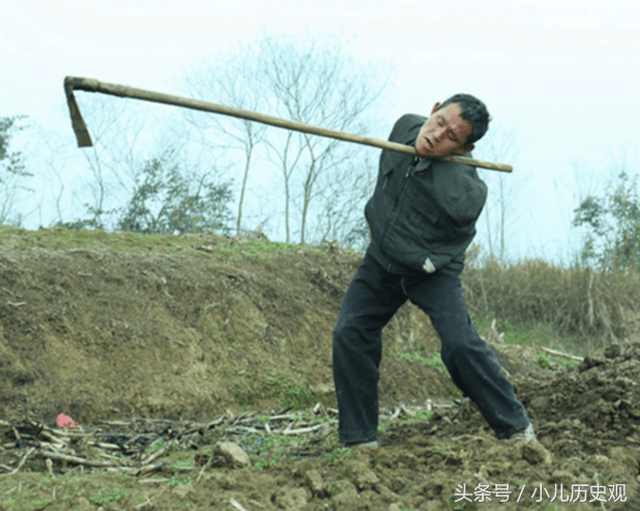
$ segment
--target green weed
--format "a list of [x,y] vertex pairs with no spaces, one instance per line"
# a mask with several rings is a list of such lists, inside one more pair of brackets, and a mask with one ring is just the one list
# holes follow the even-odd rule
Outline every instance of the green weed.
[[95,497],[91,499],[91,503],[92,502],[99,505],[104,504],[107,502],[117,501],[121,499],[126,496],[122,494],[119,488],[114,489],[103,493],[102,491]]
[[304,442],[304,438],[281,435],[271,435],[267,436],[259,435],[247,435],[238,440],[238,445],[246,450],[250,449],[259,453],[251,458],[254,460],[253,466],[258,469],[272,468],[280,464],[286,463],[294,460],[296,456],[291,456],[292,446],[299,443]]
[[278,464],[278,460],[276,459],[269,459],[271,460],[263,461],[259,461],[254,464],[254,468],[261,470],[268,468],[272,468],[276,466]]
[[440,446],[435,446],[430,449],[432,449],[438,451],[446,451],[454,449],[458,448],[457,447],[457,446],[453,444],[446,444],[448,445]]
[[181,484],[189,486],[193,486],[193,480],[188,476],[180,476],[180,472],[174,472],[173,476],[169,480],[161,484],[172,487]]
[[456,503],[454,497],[450,497],[449,499],[451,506],[452,511],[478,511],[478,504],[475,502],[470,502],[464,500]]
[[433,416],[433,412],[428,411],[424,410],[416,410],[414,416],[403,416],[401,419],[405,421],[426,421],[430,420]]
[[541,510],[546,511],[562,511],[562,508],[559,507],[549,502],[544,502],[541,507]]
[[576,364],[581,363],[577,360],[573,359],[564,359],[563,358],[562,363],[566,369]]
[[600,482],[601,485],[606,486],[612,483],[615,477],[615,475],[613,474],[609,474],[611,475],[605,477],[601,477]]
[[211,444],[215,443],[216,440],[214,436],[210,434],[205,434],[202,436],[201,443],[210,445]]
[[157,440],[157,441],[153,443],[149,450],[149,454],[152,454],[160,450],[165,447],[166,443],[162,440]]
[[331,466],[336,464],[339,460],[349,455],[352,449],[348,447],[339,447],[328,453],[323,456],[323,461],[327,466]]
[[284,381],[284,391],[281,398],[280,404],[285,408],[289,408],[298,409],[307,406],[312,406],[314,403],[314,397],[309,390],[293,382],[290,378],[286,377]]
[[438,352],[432,352],[426,357],[417,352],[411,352],[413,353],[398,351],[397,350],[396,355],[400,358],[407,360],[419,362],[428,367],[435,368],[440,374],[444,374],[448,371]]
[[550,369],[550,362],[549,357],[545,354],[540,354],[536,355],[536,361],[540,366],[542,368],[548,370]]
[[306,407],[313,406],[317,400],[309,390],[301,385],[295,382],[287,375],[272,370],[265,374],[260,372],[256,372],[246,373],[246,381],[250,389],[244,389],[238,384],[234,387],[234,392],[236,400],[240,406],[249,407],[261,400],[279,398],[279,403],[281,407],[295,410]]
[[332,419],[327,415],[324,416],[316,418],[313,419],[313,423],[316,425],[325,423],[330,421]]
[[329,449],[333,449],[338,444],[339,440],[339,435],[337,431],[335,431],[329,435],[325,440],[323,444],[325,448]]

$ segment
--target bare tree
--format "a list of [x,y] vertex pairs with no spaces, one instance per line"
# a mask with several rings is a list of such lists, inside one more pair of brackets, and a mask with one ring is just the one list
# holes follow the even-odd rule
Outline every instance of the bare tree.
[[365,158],[357,164],[351,162],[341,167],[341,180],[330,179],[320,185],[321,192],[316,210],[320,212],[315,228],[315,240],[337,241],[341,246],[349,246],[357,250],[364,251],[369,241],[369,230],[363,213],[366,202],[372,194],[375,183],[375,167],[377,162],[372,161],[368,153]]
[[[240,49],[240,56],[235,56],[237,50],[222,54],[213,59],[208,59],[191,70],[180,82],[180,86],[187,94],[201,99],[248,110],[260,111],[266,103],[256,58],[249,58],[258,50],[255,42]],[[184,116],[196,131],[196,141],[213,149],[229,149],[242,151],[244,160],[236,224],[236,234],[240,233],[242,226],[243,210],[249,173],[255,156],[255,149],[263,140],[265,125],[245,120],[224,118],[216,115],[204,114],[185,111]]]
[[[261,44],[264,67],[263,79],[272,92],[280,115],[297,121],[345,131],[364,133],[370,126],[366,117],[387,85],[386,79],[378,81],[380,68],[372,65],[362,65],[346,53],[346,43],[338,38],[331,38],[325,43],[318,37],[305,42],[290,36],[267,36]],[[300,242],[305,243],[310,203],[314,200],[319,177],[333,170],[337,170],[363,154],[362,148],[333,140],[297,132],[294,136],[288,136],[285,145],[286,151],[279,152],[282,169],[285,176],[285,202],[289,200],[288,179],[299,163],[302,170],[300,216]],[[289,215],[287,203],[285,217],[288,232]]]
[[[360,64],[347,54],[344,43],[339,38],[313,37],[304,41],[298,37],[267,34],[248,44],[231,49],[232,57],[217,58],[202,64],[185,78],[183,89],[200,98],[303,122],[346,131],[365,133],[369,127],[374,104],[379,98],[387,83],[378,66]],[[283,205],[286,242],[290,242],[292,235],[292,205],[299,211],[300,240],[305,243],[309,231],[310,207],[314,200],[326,195],[319,187],[334,182],[340,169],[348,167],[351,161],[362,157],[364,148],[312,135],[270,128],[264,134],[261,127],[251,122],[189,112],[190,123],[199,129],[204,143],[217,148],[242,149],[244,155],[243,176],[239,202],[237,231],[239,231],[251,160],[262,154],[280,173],[283,193],[274,202]],[[333,180],[320,177],[334,172]],[[210,138],[222,134],[225,142],[217,138]],[[260,179],[267,181],[264,172]]]
[[23,155],[20,151],[11,151],[13,137],[24,128],[24,116],[0,117],[0,225],[10,220],[15,224],[21,224],[21,214],[13,210],[20,191],[31,191],[26,185],[27,180],[34,175],[26,170]]
[[284,145],[281,148],[268,141],[269,148],[273,149],[274,156],[270,156],[271,161],[275,161],[279,166],[282,173],[284,190],[285,212],[284,219],[285,223],[286,237],[285,241],[289,243],[291,238],[290,225],[291,182],[291,176],[302,156],[303,149],[295,144],[295,136],[293,132],[287,132]]
[[[77,156],[77,148],[70,148],[58,131],[50,130],[40,126],[33,129],[37,135],[37,141],[40,148],[41,167],[43,170],[40,177],[44,179],[46,184],[42,189],[38,207],[42,216],[42,209],[49,197],[53,200],[57,223],[63,223],[63,199],[68,183],[64,172],[73,166],[73,161]],[[40,217],[41,226],[44,222]]]
[[513,174],[506,175],[502,173],[488,171],[481,176],[488,186],[489,194],[483,213],[486,221],[488,252],[488,256],[504,262],[508,256],[508,245],[511,229],[534,198],[529,197],[525,200],[520,200],[526,184],[530,179],[530,175],[518,168],[516,161],[519,150],[518,139],[518,131],[516,127],[499,124],[491,127],[486,136],[479,142],[475,157],[492,161],[504,161],[513,164],[515,168]]

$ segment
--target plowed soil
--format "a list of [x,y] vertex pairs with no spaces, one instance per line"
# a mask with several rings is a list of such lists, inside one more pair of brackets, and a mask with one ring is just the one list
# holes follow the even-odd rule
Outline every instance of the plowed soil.
[[[536,429],[538,441],[497,440],[472,402],[460,395],[432,356],[440,345],[427,317],[410,304],[405,305],[383,332],[384,349],[380,386],[381,409],[380,448],[343,449],[337,442],[331,367],[331,333],[341,300],[362,256],[330,244],[320,247],[277,244],[263,237],[157,236],[49,229],[32,232],[0,228],[0,418],[6,425],[0,433],[0,509],[118,509],[150,511],[189,509],[253,510],[351,510],[640,509],[638,486],[640,470],[640,341],[631,338],[568,368],[548,371],[534,364],[535,349],[504,346],[495,331],[481,332],[495,349]],[[38,437],[16,439],[17,426],[28,420],[53,428],[60,412],[68,414],[88,433],[111,422],[115,436],[118,421],[164,419],[173,428],[149,426],[149,430],[168,441],[181,430],[179,449],[168,450],[161,459],[194,469],[149,481],[151,475],[126,476],[55,459],[49,472]],[[274,417],[296,412],[309,419],[309,431],[286,437]],[[216,441],[236,442],[250,458],[247,466],[222,456],[213,464]],[[187,425],[212,423],[218,417],[217,425],[186,434]]]

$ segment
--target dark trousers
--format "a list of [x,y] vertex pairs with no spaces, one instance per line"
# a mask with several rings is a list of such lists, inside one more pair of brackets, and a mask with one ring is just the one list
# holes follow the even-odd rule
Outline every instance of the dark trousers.
[[469,316],[459,277],[427,272],[403,275],[389,273],[368,253],[358,269],[345,295],[333,333],[333,370],[339,410],[339,435],[342,442],[366,442],[376,439],[378,422],[378,385],[382,346],[381,331],[407,298],[428,315],[441,340],[441,357],[456,386],[477,404],[481,412],[498,437],[507,438],[517,431],[525,429],[530,422],[523,405],[517,400],[513,387],[501,370],[494,352],[479,336]]

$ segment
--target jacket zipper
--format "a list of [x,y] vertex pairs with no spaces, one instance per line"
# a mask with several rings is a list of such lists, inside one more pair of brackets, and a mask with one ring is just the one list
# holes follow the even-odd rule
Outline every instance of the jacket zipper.
[[410,172],[414,165],[410,165],[403,178],[397,193],[395,202],[391,212],[386,219],[384,227],[381,235],[381,239],[385,240],[384,239],[391,219],[395,213],[399,203],[401,194],[404,188],[406,181],[410,174]]

